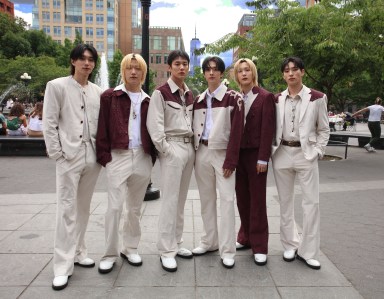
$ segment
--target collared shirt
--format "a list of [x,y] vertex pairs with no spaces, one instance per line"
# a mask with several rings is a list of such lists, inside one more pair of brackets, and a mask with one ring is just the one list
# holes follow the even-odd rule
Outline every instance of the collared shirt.
[[299,125],[300,109],[302,101],[302,97],[303,89],[294,97],[287,95],[285,102],[284,120],[283,135],[283,139],[289,141],[300,141],[299,130]]
[[128,144],[129,149],[136,148],[140,147],[142,145],[141,138],[140,123],[141,125],[141,103],[144,98],[142,92],[131,92],[126,89],[124,84],[121,84],[114,89],[114,91],[121,90],[128,94],[131,101],[131,105],[128,125],[129,146]]
[[204,128],[201,139],[206,140],[208,140],[210,132],[213,126],[212,106],[212,102],[214,97],[215,97],[215,93],[221,88],[221,84],[214,92],[210,93],[208,89],[206,95],[207,95],[206,99],[207,103],[207,110]]

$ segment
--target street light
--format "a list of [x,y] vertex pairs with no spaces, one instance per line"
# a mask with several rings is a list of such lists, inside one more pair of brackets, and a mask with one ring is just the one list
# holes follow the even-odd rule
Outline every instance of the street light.
[[[149,93],[149,11],[151,4],[151,0],[141,0],[142,10],[142,58],[146,61],[147,65],[147,71],[146,78],[145,82],[143,86],[143,90],[147,93]],[[153,200],[160,198],[160,190],[152,187],[152,182],[150,182],[147,188],[144,200],[146,201]]]
[[30,79],[31,81],[31,76],[29,75],[27,74],[29,73],[23,73],[20,77],[20,78],[26,85],[29,81]]

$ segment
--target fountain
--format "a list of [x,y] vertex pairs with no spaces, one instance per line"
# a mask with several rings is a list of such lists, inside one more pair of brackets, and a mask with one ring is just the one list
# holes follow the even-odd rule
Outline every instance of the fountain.
[[21,83],[17,83],[7,88],[0,96],[0,106],[1,106],[3,102],[7,95],[17,88],[21,87],[22,85]]
[[101,58],[101,62],[99,70],[96,76],[96,84],[104,91],[109,88],[109,83],[108,68],[105,53],[102,53]]

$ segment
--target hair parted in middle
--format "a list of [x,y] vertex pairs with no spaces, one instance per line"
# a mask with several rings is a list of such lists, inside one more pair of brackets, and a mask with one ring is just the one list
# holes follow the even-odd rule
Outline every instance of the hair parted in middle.
[[140,69],[143,73],[142,72],[142,77],[140,81],[142,86],[144,83],[146,78],[147,70],[147,65],[144,59],[140,54],[139,54],[132,53],[128,54],[122,59],[121,64],[121,78],[124,84],[128,83],[126,78],[125,77],[125,70],[131,66],[132,60],[136,60],[138,62]]
[[238,60],[237,60],[234,66],[234,72],[235,80],[241,90],[241,85],[238,78],[238,74],[240,67],[241,63],[247,63],[251,71],[252,75],[252,80],[254,85],[257,86],[258,86],[258,79],[257,68],[253,61],[247,58],[242,58]]

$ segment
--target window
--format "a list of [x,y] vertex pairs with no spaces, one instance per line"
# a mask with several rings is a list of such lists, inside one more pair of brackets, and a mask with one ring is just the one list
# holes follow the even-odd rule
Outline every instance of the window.
[[153,36],[152,41],[153,46],[152,47],[153,50],[161,50],[161,36]]
[[88,10],[92,10],[93,8],[93,1],[91,0],[86,0],[85,3],[85,9]]
[[154,55],[152,54],[150,54],[150,63],[153,64],[154,62]]
[[107,34],[109,37],[113,37],[114,35],[114,31],[113,30],[109,30],[108,29]]
[[100,14],[97,14],[96,17],[96,23],[99,24],[103,24],[104,22],[104,15]]
[[59,9],[60,7],[60,0],[53,0],[53,6],[55,9]]
[[49,8],[49,0],[42,0],[42,8]]
[[93,37],[93,28],[87,27],[86,28],[86,37]]
[[94,46],[93,45],[93,41],[88,41],[90,40],[84,42],[87,44],[90,45]]
[[81,27],[75,27],[75,32],[78,32],[81,37],[83,34],[83,28]]
[[88,24],[92,24],[93,22],[93,15],[88,13],[86,15],[86,23]]
[[97,41],[96,44],[96,50],[100,52],[100,51],[104,51],[104,42],[100,41]]
[[53,41],[59,44],[61,44],[61,40],[55,40]]
[[49,35],[50,33],[50,26],[45,26],[44,24],[42,31],[43,29],[43,33],[44,32]]
[[104,8],[103,4],[103,0],[96,0],[96,9],[99,10],[103,10]]
[[168,59],[168,55],[164,55],[164,64],[167,64]]
[[60,36],[61,34],[61,27],[59,26],[54,26],[53,28],[53,32],[55,36]]
[[64,28],[64,33],[66,37],[68,37],[72,36],[72,27],[66,26]]
[[99,38],[103,38],[104,36],[104,29],[102,28],[96,28],[96,36]]
[[45,11],[44,11],[43,10],[42,15],[43,22],[49,22],[50,20],[50,13]]
[[156,54],[156,64],[161,64],[161,58],[162,58],[161,54]]
[[176,48],[176,37],[172,36],[168,36],[167,39],[167,50],[170,51],[175,50]]
[[53,12],[53,21],[56,22],[60,22],[60,18],[61,18],[60,12]]
[[142,42],[141,35],[134,35],[133,38],[133,48],[137,50],[140,50],[142,46]]

